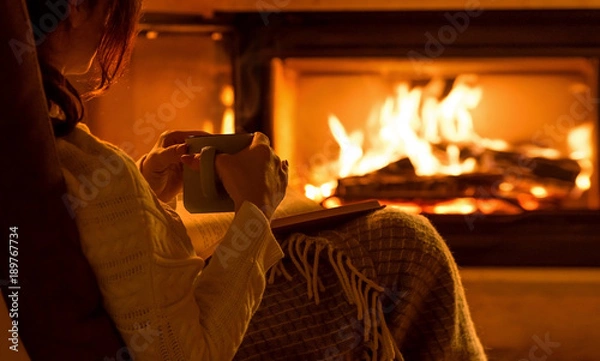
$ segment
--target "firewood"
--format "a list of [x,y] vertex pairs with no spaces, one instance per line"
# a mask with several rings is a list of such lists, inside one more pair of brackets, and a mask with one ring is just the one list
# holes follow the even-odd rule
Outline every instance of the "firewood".
[[503,174],[465,174],[457,176],[432,176],[424,177],[391,175],[374,173],[369,175],[339,179],[336,196],[346,199],[369,197],[391,199],[445,199],[476,196],[479,189],[495,189],[503,180]]

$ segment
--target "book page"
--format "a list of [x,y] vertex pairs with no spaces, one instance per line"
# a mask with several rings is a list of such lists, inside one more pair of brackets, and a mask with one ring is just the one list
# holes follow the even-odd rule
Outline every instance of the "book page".
[[[185,208],[183,202],[182,197],[178,197],[176,207],[176,211],[179,215],[185,226],[197,255],[205,259],[209,257],[213,253],[230,226],[234,216],[234,212],[208,213],[189,213]],[[288,191],[273,216],[273,220],[302,213],[323,209],[319,204],[294,191]]]

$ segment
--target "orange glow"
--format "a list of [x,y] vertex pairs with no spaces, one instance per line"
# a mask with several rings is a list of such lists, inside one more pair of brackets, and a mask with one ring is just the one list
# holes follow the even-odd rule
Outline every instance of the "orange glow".
[[[334,196],[338,181],[326,181],[370,174],[403,159],[409,159],[416,176],[458,176],[464,174],[489,172],[485,150],[514,154],[518,152],[532,159],[538,157],[550,160],[560,160],[567,157],[577,161],[581,168],[571,192],[565,187],[528,177],[534,177],[525,172],[522,177],[517,174],[515,179],[506,178],[497,188],[505,199],[493,199],[459,198],[446,201],[424,200],[422,204],[407,201],[381,200],[385,204],[413,213],[470,214],[474,212],[512,214],[547,206],[571,193],[571,197],[591,188],[593,169],[593,123],[586,123],[565,131],[568,136],[568,151],[518,143],[514,146],[504,140],[484,138],[475,131],[471,112],[477,108],[482,98],[482,89],[477,83],[477,75],[464,74],[456,77],[452,88],[444,98],[447,83],[442,79],[435,78],[423,86],[410,86],[408,82],[402,82],[396,85],[394,95],[387,97],[381,106],[375,110],[376,116],[369,119],[364,129],[347,129],[342,121],[334,114],[328,116],[328,127],[339,149],[337,159],[327,161],[315,168],[311,176],[314,183],[305,185],[305,195],[309,198],[321,202]],[[337,206],[340,199],[327,202]]]
[[388,207],[396,209],[407,213],[418,214],[422,213],[422,207],[419,205],[415,203],[409,202],[399,202],[387,201],[383,200],[385,201],[380,201],[381,204],[385,204]]
[[331,181],[323,184],[318,187],[307,183],[304,187],[306,197],[315,201],[320,202],[334,195],[336,189],[338,184],[337,181]]
[[234,111],[231,109],[226,109],[224,112],[223,116],[221,129],[220,133],[223,134],[231,134],[235,133],[235,120]]
[[[439,174],[454,175],[475,172],[476,162],[471,157],[461,161],[459,144],[467,142],[476,143],[485,142],[494,143],[497,148],[503,148],[504,144],[500,141],[486,140],[477,135],[473,128],[473,122],[470,111],[478,105],[482,95],[481,89],[474,84],[477,78],[473,75],[462,75],[457,77],[453,88],[443,100],[439,101],[438,97],[444,89],[444,81],[435,78],[425,86],[410,89],[408,84],[402,83],[396,87],[396,95],[387,99],[379,111],[379,118],[375,125],[378,131],[367,134],[359,130],[348,133],[338,118],[334,115],[329,116],[329,128],[340,149],[340,155],[334,167],[338,170],[337,177],[367,174],[408,156],[418,176],[427,176]],[[432,144],[442,143],[447,144],[445,156],[434,155]],[[366,147],[367,140],[371,147]]]
[[153,40],[158,38],[159,34],[157,31],[148,31],[146,34],[146,38],[150,40]]
[[506,182],[504,182],[499,185],[499,190],[503,191],[504,192],[509,192],[513,190],[514,189],[514,185],[510,183]]
[[537,198],[545,198],[548,196],[548,192],[544,187],[540,186],[535,186],[530,189],[531,194]]
[[214,125],[212,121],[206,120],[205,120],[202,125],[201,130],[208,133],[214,133]]
[[338,207],[342,205],[342,201],[338,198],[333,197],[335,198],[330,198],[325,200],[322,205],[326,208],[333,208]]
[[440,214],[471,214],[476,212],[477,210],[476,200],[472,198],[460,198],[438,203],[433,208],[433,213]]
[[573,129],[568,136],[568,142],[571,153],[571,158],[577,160],[581,168],[581,171],[576,180],[576,185],[582,192],[591,188],[591,177],[593,173],[592,154],[592,145],[593,123],[586,123]]
[[518,194],[517,199],[520,205],[524,210],[531,211],[538,209],[539,209],[540,205],[539,201],[530,195],[522,193],[524,194]]
[[222,104],[227,107],[232,107],[234,103],[234,93],[233,88],[231,85],[227,85],[225,86],[224,86],[221,92],[220,97]]
[[[477,164],[474,158],[461,159],[459,144],[465,142],[491,144],[496,148],[505,148],[505,142],[481,138],[474,131],[470,111],[478,105],[482,95],[481,89],[473,83],[478,79],[473,75],[460,75],[456,79],[453,89],[443,100],[438,100],[444,89],[444,80],[434,79],[425,86],[410,88],[407,83],[400,83],[396,88],[396,95],[388,97],[379,111],[379,116],[374,125],[378,131],[366,133],[360,130],[348,132],[340,120],[333,114],[329,116],[328,123],[331,132],[340,149],[338,159],[325,167],[331,171],[331,178],[336,179],[351,176],[368,174],[398,160],[408,157],[415,169],[415,173],[420,176],[427,176],[439,174],[450,175],[457,175],[476,171]],[[329,196],[328,189],[324,192],[317,190],[322,186],[314,185],[307,185],[304,192],[308,198],[319,201]],[[445,153],[434,154],[433,144],[446,143]]]
[[231,134],[235,133],[235,117],[234,112],[232,107],[234,102],[234,93],[232,85],[227,85],[223,87],[220,95],[221,101],[226,108],[223,115],[220,134]]
[[591,172],[586,172],[586,174],[580,174],[576,179],[576,184],[579,189],[583,191],[587,190],[591,188],[591,182],[590,178],[591,176]]

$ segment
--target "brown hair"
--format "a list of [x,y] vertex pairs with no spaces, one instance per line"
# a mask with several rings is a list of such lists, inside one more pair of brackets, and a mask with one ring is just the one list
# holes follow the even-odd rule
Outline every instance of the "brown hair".
[[53,14],[60,18],[56,21],[63,21],[66,16],[60,19],[61,14],[57,7],[66,7],[71,3],[86,3],[79,6],[87,6],[92,9],[97,5],[98,1],[108,1],[106,24],[97,51],[96,60],[100,69],[100,75],[92,86],[92,90],[81,96],[72,85],[59,71],[48,64],[38,52],[38,58],[42,74],[44,88],[48,105],[55,103],[64,113],[66,120],[52,118],[55,135],[60,137],[69,134],[83,117],[83,105],[82,98],[88,98],[98,95],[108,89],[118,77],[129,59],[136,34],[136,29],[141,6],[139,0],[59,0],[53,3],[47,0],[27,0],[27,5],[34,33],[36,45],[40,46],[53,29],[45,29],[48,34],[40,32],[39,27]]

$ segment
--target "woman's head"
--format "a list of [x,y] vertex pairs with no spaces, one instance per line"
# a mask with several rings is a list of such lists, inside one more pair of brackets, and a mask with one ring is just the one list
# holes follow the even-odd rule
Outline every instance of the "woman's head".
[[140,0],[26,0],[38,50],[38,57],[42,72],[48,103],[54,102],[65,112],[66,121],[54,120],[54,128],[58,136],[68,133],[81,118],[83,113],[80,96],[64,76],[70,74],[84,73],[88,71],[94,58],[98,64],[100,71],[92,86],[92,90],[84,96],[92,96],[106,90],[119,75],[129,57],[133,43],[140,9]]

